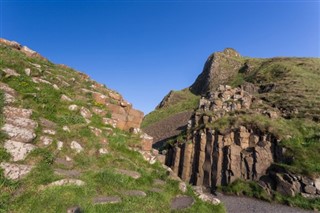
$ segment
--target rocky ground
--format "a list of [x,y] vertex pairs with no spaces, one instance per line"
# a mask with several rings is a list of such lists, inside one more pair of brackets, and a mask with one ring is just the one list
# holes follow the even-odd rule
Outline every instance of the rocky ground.
[[221,200],[225,206],[228,213],[271,213],[269,212],[276,213],[303,213],[312,212],[314,211],[309,211],[284,205],[262,201],[260,200],[247,197],[240,197],[238,196],[224,195],[220,193],[219,192],[217,198]]

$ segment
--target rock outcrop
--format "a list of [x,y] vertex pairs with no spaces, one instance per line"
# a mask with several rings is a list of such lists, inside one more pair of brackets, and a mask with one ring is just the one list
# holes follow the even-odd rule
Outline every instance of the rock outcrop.
[[252,105],[262,103],[252,95],[245,91],[243,87],[232,88],[226,85],[220,85],[215,92],[209,93],[207,97],[202,97],[199,102],[199,106],[188,123],[186,132],[183,137],[179,137],[172,143],[168,147],[165,164],[171,168],[173,172],[183,180],[191,184],[208,188],[214,191],[217,186],[227,185],[238,179],[258,182],[262,186],[268,191],[273,190],[285,195],[294,196],[299,193],[302,193],[310,196],[319,193],[316,188],[315,181],[309,178],[299,175],[293,174],[280,167],[274,166],[278,163],[284,163],[288,160],[285,154],[286,149],[280,144],[281,139],[276,136],[273,132],[266,129],[262,129],[253,123],[235,123],[227,128],[223,129],[213,125],[219,120],[232,113],[236,114],[242,111],[249,113],[262,115],[270,119],[277,118],[279,113],[276,109],[272,110],[263,110],[259,108],[251,109]]
[[201,95],[205,95],[209,92],[214,90],[221,84],[227,84],[233,76],[234,77],[238,72],[238,70],[244,65],[237,59],[241,58],[240,54],[232,48],[227,48],[222,52],[217,52],[212,54],[207,60],[205,64],[202,72],[197,78],[195,82],[191,85],[190,90],[195,94]]

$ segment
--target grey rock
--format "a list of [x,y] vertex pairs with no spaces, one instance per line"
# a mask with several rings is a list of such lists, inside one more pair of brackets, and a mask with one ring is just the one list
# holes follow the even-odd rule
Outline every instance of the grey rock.
[[149,191],[157,193],[162,193],[163,191],[163,189],[153,187],[153,189],[152,187]]
[[145,197],[146,195],[146,193],[142,191],[138,190],[127,190],[129,191],[124,191],[123,194],[129,196],[134,196]]
[[304,191],[309,194],[314,195],[315,195],[317,191],[316,187],[309,185],[308,185],[304,187]]
[[171,209],[176,210],[184,209],[187,208],[191,207],[194,203],[194,199],[192,197],[188,196],[178,196],[174,198],[171,203]]
[[120,203],[122,201],[120,197],[118,196],[99,196],[101,197],[97,197],[93,198],[93,202],[95,205],[102,204],[107,204]]

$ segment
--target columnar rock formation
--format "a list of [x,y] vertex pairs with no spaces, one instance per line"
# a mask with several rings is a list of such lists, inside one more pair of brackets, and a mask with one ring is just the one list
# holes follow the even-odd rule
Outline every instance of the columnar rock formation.
[[315,180],[312,180],[306,177],[294,175],[279,167],[275,166],[275,163],[281,163],[286,161],[285,152],[287,150],[280,145],[280,139],[275,136],[272,132],[260,128],[254,124],[246,123],[229,127],[225,129],[218,128],[214,125],[217,120],[225,116],[229,113],[235,113],[241,110],[248,110],[252,113],[262,114],[270,118],[274,118],[278,116],[277,111],[256,109],[251,109],[251,105],[256,103],[257,99],[253,96],[239,87],[233,89],[229,86],[220,85],[216,92],[208,94],[208,98],[202,97],[199,103],[199,107],[189,121],[186,133],[183,137],[179,137],[171,145],[167,151],[166,160],[166,165],[172,168],[173,172],[185,181],[195,185],[213,189],[221,185],[227,185],[238,179],[257,181],[268,190],[276,190],[284,194],[292,196],[301,192],[306,196],[310,196],[320,192],[316,190]]

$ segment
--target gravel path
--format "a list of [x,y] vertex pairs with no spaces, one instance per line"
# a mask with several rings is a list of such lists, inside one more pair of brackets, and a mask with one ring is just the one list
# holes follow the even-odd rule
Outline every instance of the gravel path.
[[285,205],[270,203],[263,201],[251,198],[245,197],[241,197],[225,195],[219,193],[217,197],[219,199],[222,201],[226,208],[228,213],[301,213],[314,212],[312,211],[308,211],[298,208],[290,207]]

